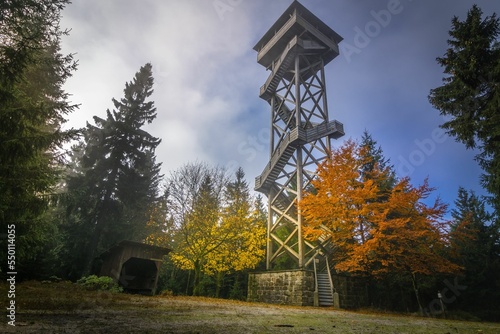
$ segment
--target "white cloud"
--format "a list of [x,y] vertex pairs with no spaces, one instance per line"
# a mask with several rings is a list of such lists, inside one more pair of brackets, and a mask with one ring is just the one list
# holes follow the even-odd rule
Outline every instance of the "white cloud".
[[[239,101],[250,73],[246,70],[239,70],[238,60],[251,51],[250,19],[241,11],[234,11],[222,22],[209,1],[127,1],[123,2],[99,1],[85,1],[69,6],[65,11],[63,25],[74,28],[71,34],[63,43],[65,52],[76,52],[80,64],[79,69],[67,83],[66,90],[74,94],[73,101],[82,104],[80,111],[73,114],[67,126],[83,126],[94,115],[104,115],[105,110],[112,107],[111,98],[121,98],[124,85],[145,62],[152,62],[155,81],[155,92],[152,97],[158,110],[158,118],[148,127],[152,134],[164,140],[157,151],[158,160],[163,162],[164,173],[186,162],[198,159],[216,163],[224,153],[208,156],[207,151],[215,152],[214,145],[231,149],[224,141],[230,138],[233,144],[245,135],[235,131],[232,122],[243,112],[246,104]],[[225,132],[225,136],[218,135]]]
[[[158,161],[162,161],[164,175],[190,161],[199,160],[225,165],[234,162],[243,167],[250,181],[261,172],[269,156],[267,144],[260,140],[256,145],[251,143],[269,124],[269,106],[258,98],[258,93],[268,74],[257,62],[253,46],[292,1],[243,0],[239,1],[220,0],[233,7],[221,16],[214,7],[213,0],[106,0],[75,1],[64,10],[62,28],[72,28],[71,35],[63,40],[63,51],[75,53],[80,64],[79,69],[67,83],[66,90],[74,95],[72,101],[82,104],[81,109],[70,116],[69,126],[83,126],[95,115],[104,115],[106,109],[112,108],[111,98],[121,98],[125,82],[131,80],[138,69],[147,62],[152,62],[155,85],[154,99],[159,116],[148,128],[152,134],[164,140],[157,150]],[[394,152],[393,161],[401,154],[411,152],[414,139],[426,137],[435,126],[435,117],[424,117],[424,113],[438,113],[430,109],[425,93],[442,78],[433,58],[441,55],[446,46],[447,32],[452,15],[463,15],[473,2],[455,2],[448,0],[431,6],[428,2],[404,2],[406,8],[359,54],[353,55],[351,64],[342,55],[326,67],[330,116],[345,124],[346,136],[358,138],[364,129],[368,129],[383,146],[386,152]],[[369,11],[383,9],[388,4],[387,0],[355,2],[342,0],[336,2],[303,0],[303,4],[346,38],[345,42],[352,44],[353,28],[373,19]],[[452,160],[445,158],[427,161],[425,168],[441,175],[452,168],[456,176],[453,180],[458,187],[461,179],[468,177],[452,166],[442,164]],[[486,0],[478,0],[479,4],[489,15],[493,6]],[[463,164],[475,165],[468,155],[464,155]],[[438,154],[461,154],[443,150]]]

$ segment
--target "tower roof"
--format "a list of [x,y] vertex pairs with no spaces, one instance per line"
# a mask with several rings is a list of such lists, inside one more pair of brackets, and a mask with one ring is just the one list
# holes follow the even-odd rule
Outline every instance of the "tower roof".
[[294,13],[295,11],[303,18],[318,29],[320,32],[332,40],[337,44],[341,42],[343,38],[311,12],[296,0],[294,0],[292,3],[264,35],[256,44],[253,49],[258,52],[264,46],[270,41],[273,37],[286,23]]

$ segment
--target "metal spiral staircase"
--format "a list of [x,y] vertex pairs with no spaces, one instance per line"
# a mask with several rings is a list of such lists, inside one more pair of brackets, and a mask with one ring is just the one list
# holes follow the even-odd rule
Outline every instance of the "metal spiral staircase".
[[304,239],[302,233],[303,218],[296,204],[311,187],[318,165],[325,159],[330,148],[330,140],[339,138],[344,135],[343,124],[335,120],[329,121],[324,66],[340,54],[338,44],[343,39],[339,35],[298,2],[294,1],[255,46],[254,50],[258,52],[257,62],[270,71],[270,75],[260,90],[260,97],[270,103],[271,119],[270,158],[261,175],[256,178],[255,190],[264,193],[268,198],[269,211],[267,235],[267,269],[272,269],[280,257],[287,255],[294,260],[295,268],[286,269],[309,268],[314,259],[325,253],[320,250],[327,246],[327,240],[320,240],[315,244]]

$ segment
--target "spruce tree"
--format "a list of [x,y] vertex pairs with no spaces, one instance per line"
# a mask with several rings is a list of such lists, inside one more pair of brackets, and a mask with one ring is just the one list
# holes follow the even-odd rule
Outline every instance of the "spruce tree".
[[455,208],[451,212],[453,220],[452,230],[450,235],[452,255],[457,263],[461,265],[464,269],[460,284],[468,287],[463,293],[455,306],[489,320],[496,320],[493,314],[499,314],[500,306],[500,235],[498,230],[492,222],[493,217],[486,209],[485,202],[472,191],[467,191],[460,186],[458,193],[458,197],[455,202]]
[[[126,83],[123,98],[119,100],[112,99],[115,107],[113,111],[107,110],[106,118],[94,117],[95,126],[88,123],[84,133],[85,139],[81,147],[80,158],[75,162],[77,174],[68,178],[68,191],[70,195],[68,206],[68,255],[75,254],[78,258],[71,256],[68,263],[79,261],[85,266],[72,269],[74,275],[89,274],[94,257],[117,242],[127,239],[141,242],[147,235],[146,225],[149,219],[150,204],[155,202],[158,195],[158,185],[161,177],[159,173],[160,165],[155,162],[155,150],[161,141],[144,130],[143,126],[152,122],[156,116],[155,102],[148,100],[153,92],[152,66],[148,63],[139,70],[131,82]],[[78,249],[72,250],[73,245]]]
[[227,184],[225,192],[226,208],[226,214],[231,215],[241,215],[246,216],[250,214],[251,203],[250,200],[250,193],[248,183],[244,180],[245,174],[243,170],[240,166],[235,173],[235,180]]
[[[365,130],[362,136],[360,146],[363,152],[361,159],[361,178],[363,181],[372,180],[376,183],[382,193],[388,193],[392,190],[396,183],[397,179],[394,168],[389,159],[385,157],[381,146],[373,138],[369,132]],[[386,200],[387,198],[381,195],[380,200]]]
[[[48,241],[52,242],[56,230],[54,223],[48,215],[49,204],[55,202],[58,192],[57,185],[60,177],[63,144],[77,135],[77,130],[62,130],[66,115],[74,111],[77,107],[68,101],[68,94],[64,91],[63,86],[66,80],[77,67],[72,55],[62,55],[60,48],[60,39],[66,32],[60,30],[59,24],[61,11],[69,1],[65,0],[38,0],[26,1],[14,0],[0,2],[0,194],[0,221],[2,226],[15,226],[16,234],[16,270],[26,278],[36,275],[37,270],[35,266],[48,251]],[[5,258],[3,255],[6,248],[1,245],[0,257]]]
[[495,14],[482,19],[482,10],[475,4],[469,11],[465,20],[461,22],[456,16],[452,20],[452,28],[449,33],[451,37],[448,42],[449,47],[443,57],[436,58],[438,62],[443,68],[446,75],[443,79],[443,85],[431,90],[429,97],[431,103],[441,114],[452,118],[440,126],[460,142],[464,143],[468,149],[478,148],[480,153],[475,157],[485,172],[482,178],[483,186],[492,194],[491,203],[500,211],[500,77],[500,45],[498,39],[500,32],[500,21]]

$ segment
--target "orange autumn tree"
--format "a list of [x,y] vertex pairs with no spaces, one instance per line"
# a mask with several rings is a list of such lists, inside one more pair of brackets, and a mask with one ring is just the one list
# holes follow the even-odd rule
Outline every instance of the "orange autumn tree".
[[367,219],[371,216],[372,208],[378,196],[378,188],[373,179],[363,180],[359,177],[363,162],[359,158],[364,155],[364,149],[359,146],[352,140],[346,142],[344,146],[332,152],[331,156],[319,166],[316,179],[312,183],[313,188],[302,200],[299,204],[306,222],[303,233],[306,239],[315,240],[324,235],[325,227],[332,231],[328,235],[338,251],[334,253],[336,263],[341,264],[350,258],[350,254],[354,252],[357,244],[364,244],[372,227],[372,222]]
[[317,177],[312,183],[313,187],[299,204],[305,219],[304,232],[305,237],[312,241],[325,237],[329,238],[334,246],[332,255],[335,270],[381,278],[394,275],[411,278],[420,308],[417,285],[417,275],[430,275],[436,273],[449,273],[458,271],[460,267],[443,257],[447,244],[447,223],[443,218],[448,207],[438,199],[431,207],[424,203],[434,189],[429,186],[427,179],[420,187],[413,187],[408,177],[397,181],[391,168],[373,155],[373,148],[349,140],[341,147],[332,151],[328,158],[318,168]]

